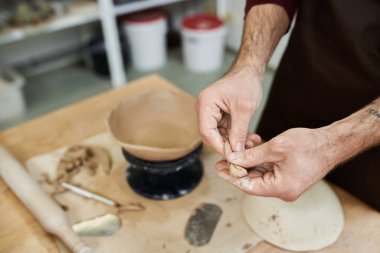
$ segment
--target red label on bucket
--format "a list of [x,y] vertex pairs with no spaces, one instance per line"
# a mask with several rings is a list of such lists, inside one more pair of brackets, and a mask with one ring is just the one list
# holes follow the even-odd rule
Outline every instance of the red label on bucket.
[[198,15],[189,16],[183,19],[182,24],[182,25],[185,29],[202,30],[209,30],[217,28],[219,28],[224,25],[224,21],[219,18],[215,16],[208,14],[196,14]]

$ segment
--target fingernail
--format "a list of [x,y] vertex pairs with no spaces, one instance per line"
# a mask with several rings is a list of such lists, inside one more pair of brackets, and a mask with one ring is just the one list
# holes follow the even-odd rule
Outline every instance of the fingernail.
[[232,161],[236,161],[238,159],[238,155],[236,153],[232,153],[230,156],[230,160]]
[[236,151],[239,151],[237,152],[242,151],[243,151],[243,147],[242,143],[237,143],[236,147]]

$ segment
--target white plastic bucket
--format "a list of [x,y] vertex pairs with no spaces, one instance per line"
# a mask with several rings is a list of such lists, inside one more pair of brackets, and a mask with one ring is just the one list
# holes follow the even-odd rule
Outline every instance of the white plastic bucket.
[[0,83],[0,122],[5,122],[21,116],[25,113],[25,104],[23,92],[23,88],[25,81],[23,77],[16,72],[11,70],[7,70],[2,73],[0,77],[1,78]]
[[150,71],[158,69],[164,66],[167,58],[166,41],[167,26],[166,19],[162,11],[153,10],[134,14],[127,16],[123,19],[123,29],[130,47],[133,67],[137,70],[142,71]]
[[220,68],[223,62],[226,36],[226,28],[223,21],[214,16],[206,14],[199,14],[192,16],[186,17],[182,22],[181,32],[182,36],[182,49],[185,65],[190,71],[202,73],[203,72],[209,72],[214,71]]

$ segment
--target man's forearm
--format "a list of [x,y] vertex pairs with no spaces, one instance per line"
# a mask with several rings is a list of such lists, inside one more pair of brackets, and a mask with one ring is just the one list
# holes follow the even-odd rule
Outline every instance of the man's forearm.
[[349,116],[330,125],[325,128],[331,140],[331,149],[329,149],[334,151],[330,153],[334,166],[345,161],[370,148],[380,144],[380,97],[365,107]]
[[239,71],[243,69],[254,71],[259,75],[263,75],[267,64],[278,42],[287,29],[289,24],[289,18],[284,8],[278,5],[272,4],[263,4],[252,7],[246,17],[242,42],[238,57],[232,71]]

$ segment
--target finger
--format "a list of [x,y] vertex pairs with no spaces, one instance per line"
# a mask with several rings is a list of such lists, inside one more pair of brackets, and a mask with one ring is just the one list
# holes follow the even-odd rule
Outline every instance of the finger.
[[264,174],[260,172],[255,169],[252,169],[248,171],[248,173],[249,177],[253,178],[262,177]]
[[272,143],[268,142],[263,144],[256,147],[239,152],[234,152],[230,154],[226,158],[228,161],[234,164],[247,168],[256,166],[265,163],[272,163],[277,162],[281,160],[282,156],[280,153],[273,152],[271,148]]
[[221,121],[218,124],[218,128],[219,132],[223,138],[224,143],[227,139],[228,141],[228,132],[229,126],[228,128],[229,122],[228,124],[229,119],[229,115],[225,113],[221,113],[223,114]]
[[253,177],[247,176],[240,178],[236,178],[228,174],[228,170],[222,170],[218,172],[218,175],[226,181],[234,186],[240,190],[251,195],[264,196],[276,196],[276,193],[269,182],[271,181],[273,177],[273,173],[269,172],[267,173],[271,173],[265,181],[262,177]]
[[[274,164],[272,163],[263,163],[259,165],[261,166],[260,167],[265,169],[267,171],[272,171],[274,168]],[[258,167],[257,165],[255,168]]]
[[245,149],[250,149],[254,147],[255,147],[255,143],[253,141],[247,140],[245,144]]
[[218,128],[219,132],[222,137],[224,142],[227,140],[228,140],[228,134],[226,129],[224,128]]
[[218,130],[218,123],[222,117],[222,113],[216,105],[208,106],[204,106],[200,105],[198,111],[199,129],[203,139],[206,142],[219,153],[223,155],[223,139],[221,135]]
[[244,146],[246,141],[247,134],[250,121],[252,115],[249,113],[244,113],[236,111],[232,111],[231,114],[231,129],[229,137],[229,140],[231,144],[233,151],[240,151],[244,150]]
[[218,161],[215,165],[215,169],[218,171],[225,169],[229,168],[228,167],[228,164],[226,160],[220,160],[222,161]]
[[230,128],[229,124],[230,126],[230,115],[226,113],[225,114],[222,110],[222,117],[220,121],[218,123],[218,127],[222,127],[226,129],[229,129]]
[[251,141],[257,144],[261,144],[262,140],[260,136],[258,134],[254,133],[248,133],[246,139]]
[[248,133],[247,136],[245,144],[245,149],[249,149],[261,144],[262,141],[260,136],[254,133]]

